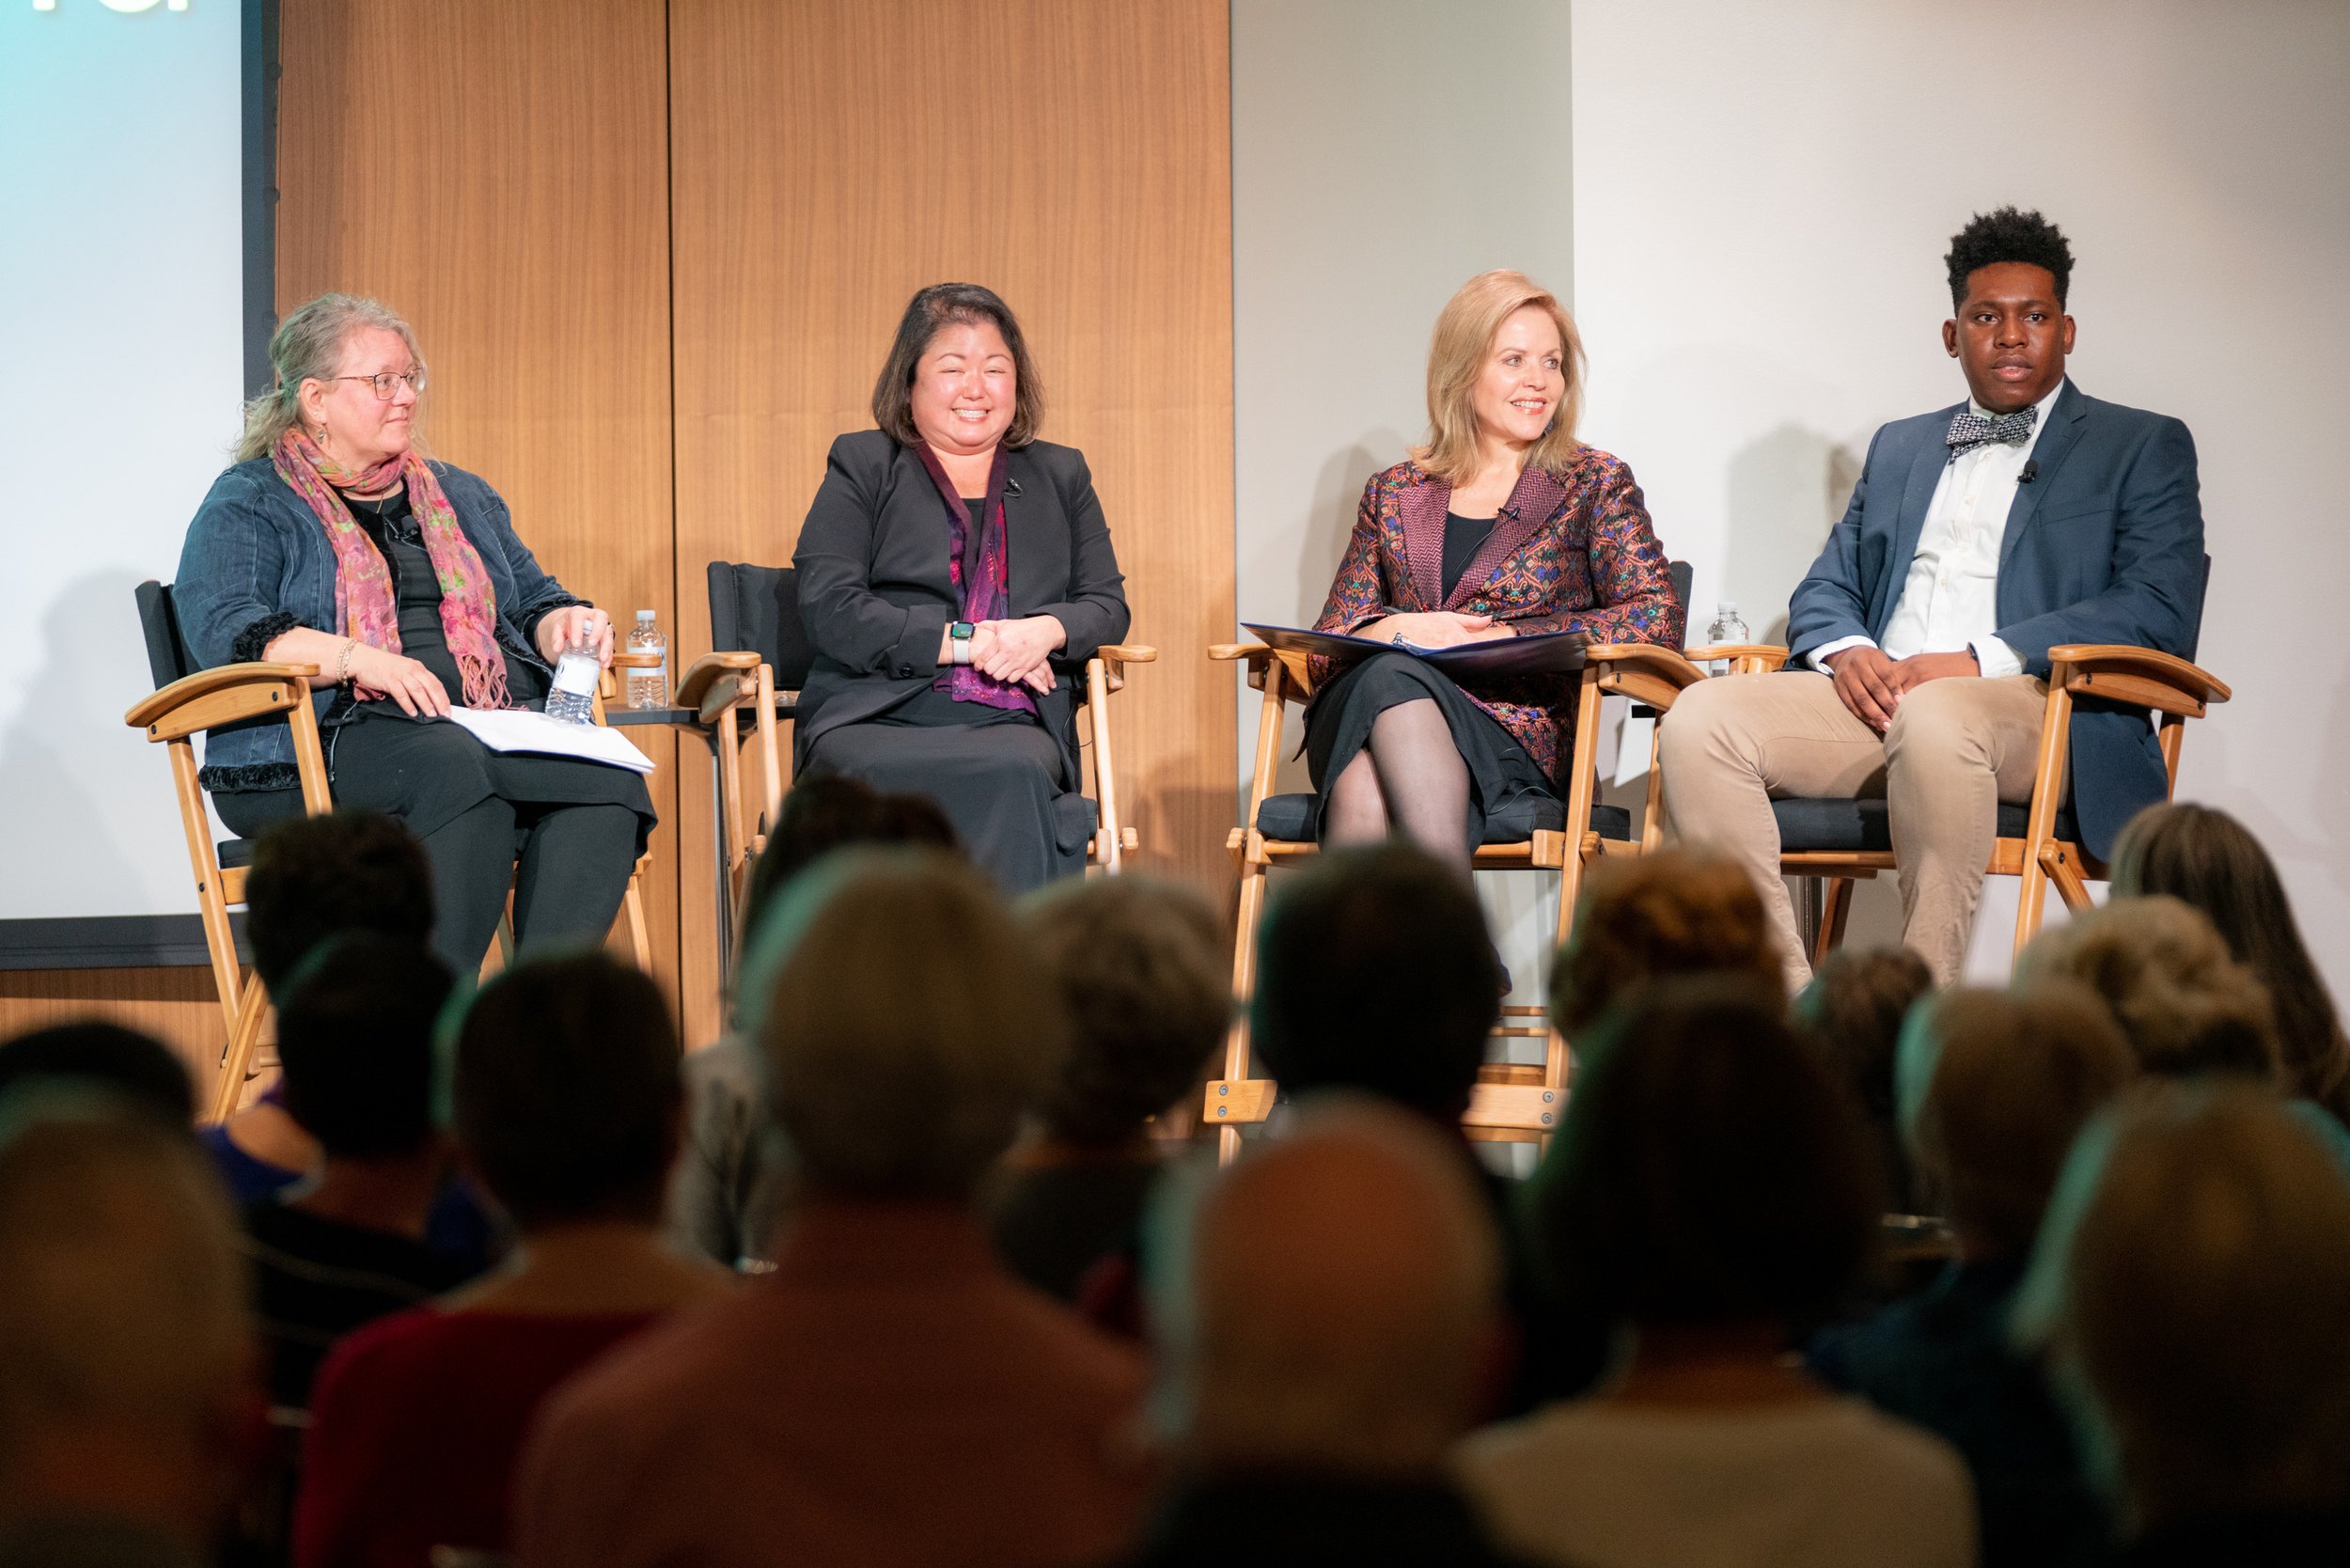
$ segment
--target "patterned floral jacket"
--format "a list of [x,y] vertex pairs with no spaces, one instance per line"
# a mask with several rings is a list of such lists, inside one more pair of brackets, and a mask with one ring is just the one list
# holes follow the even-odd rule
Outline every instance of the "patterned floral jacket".
[[[1685,615],[1672,594],[1667,560],[1652,529],[1641,494],[1627,465],[1610,454],[1585,447],[1562,478],[1529,467],[1450,595],[1442,592],[1440,561],[1450,486],[1408,460],[1371,478],[1364,491],[1352,537],[1315,630],[1350,634],[1389,614],[1446,610],[1490,615],[1524,635],[1580,630],[1596,642],[1645,642],[1677,649],[1683,645]],[[1575,687],[1555,677],[1524,677],[1463,688],[1478,706],[1503,725],[1564,794],[1560,769],[1571,756]]]

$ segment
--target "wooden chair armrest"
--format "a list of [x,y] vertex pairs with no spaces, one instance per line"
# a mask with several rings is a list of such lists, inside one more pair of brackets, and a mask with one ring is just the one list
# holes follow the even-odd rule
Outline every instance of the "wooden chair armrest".
[[152,738],[167,739],[285,707],[280,696],[289,682],[302,683],[306,696],[306,682],[321,672],[316,665],[256,662],[227,665],[197,671],[150,694],[125,713],[126,725],[154,730],[171,729],[171,734],[155,733]]
[[1220,662],[1246,661],[1253,665],[1261,665],[1271,657],[1274,651],[1269,646],[1260,642],[1241,642],[1211,644],[1206,651],[1211,660]]
[[[761,661],[758,652],[750,651],[713,651],[697,659],[682,675],[675,695],[675,702],[679,707],[700,708],[713,682],[729,674],[743,675],[756,670]],[[747,701],[752,694],[749,683],[744,682],[734,696],[734,702]],[[707,720],[730,703],[722,702],[705,716]]]
[[2228,701],[2232,694],[2228,686],[2189,661],[2154,650],[2125,645],[2062,645],[2050,649],[2051,681],[2076,695],[2103,698],[2185,716],[2201,716],[2209,704]]
[[1097,648],[1096,655],[1108,663],[1151,663],[1158,660],[1157,649],[1144,645],[1112,644]]
[[1781,645],[1715,645],[1688,648],[1682,651],[1686,660],[1700,666],[1709,663],[1726,661],[1731,665],[1732,673],[1761,673],[1779,670],[1787,662],[1791,651]]
[[1705,673],[1674,650],[1653,644],[1595,644],[1586,650],[1587,668],[1594,670],[1601,690],[1623,695],[1660,712],[1668,711],[1680,692],[1705,680]]

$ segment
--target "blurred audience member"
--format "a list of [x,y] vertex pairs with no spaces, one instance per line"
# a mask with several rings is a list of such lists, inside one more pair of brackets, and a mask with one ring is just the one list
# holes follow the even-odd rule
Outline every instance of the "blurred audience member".
[[62,1086],[21,1089],[0,1102],[0,1568],[112,1564],[194,1568],[208,1560],[259,1422],[260,1400],[231,1215],[217,1184],[185,1135],[107,1096]]
[[2213,922],[2235,960],[2248,967],[2270,992],[2282,1059],[2294,1092],[2326,1108],[2338,1121],[2350,1121],[2350,1048],[2336,1008],[2306,947],[2275,866],[2256,838],[2225,812],[2192,804],[2163,804],[2145,809],[2125,827],[2114,850],[2112,889],[2116,898],[2168,894],[2199,909]]
[[745,1033],[761,1044],[772,1113],[791,1152],[795,1191],[771,1272],[736,1294],[648,1330],[551,1398],[522,1466],[515,1508],[520,1559],[532,1568],[723,1561],[730,1564],[1059,1562],[1103,1558],[1128,1543],[1141,1479],[1117,1458],[1142,1384],[1135,1356],[1012,1278],[996,1261],[973,1204],[978,1186],[1053,1076],[1065,1027],[1049,983],[1005,903],[979,873],[934,852],[846,853],[807,873],[763,919],[742,980]]
[[1073,1303],[1098,1263],[1130,1279],[1136,1224],[1163,1161],[1150,1124],[1202,1084],[1207,1058],[1222,1042],[1232,1016],[1228,949],[1222,923],[1198,897],[1179,887],[1131,876],[1064,880],[1029,895],[1015,907],[1021,933],[1058,993],[1071,1024],[1070,1047],[1035,1113],[1035,1128],[1008,1156],[1004,1179],[991,1195],[992,1227],[997,1247],[1013,1273],[1048,1294]]
[[118,1096],[126,1105],[151,1112],[165,1124],[183,1130],[189,1128],[195,1114],[192,1084],[184,1064],[168,1047],[147,1034],[107,1021],[92,1019],[35,1029],[0,1043],[0,1093],[35,1082],[94,1087]]
[[[272,998],[278,997],[294,968],[316,945],[348,931],[372,931],[426,944],[432,934],[433,897],[429,865],[419,842],[399,820],[374,811],[339,810],[326,815],[289,818],[258,835],[246,885],[245,933],[257,976]],[[201,1129],[200,1135],[240,1207],[275,1195],[319,1167],[319,1145],[285,1112],[282,1082],[222,1123]]]
[[2070,1432],[2035,1366],[2016,1355],[2007,1341],[2008,1314],[2056,1178],[2081,1126],[2129,1082],[2136,1069],[2130,1048],[2096,997],[2076,984],[2052,980],[2017,996],[1981,990],[1953,990],[1916,1012],[1902,1043],[1899,1074],[1904,1121],[1935,1212],[1949,1216],[1958,1258],[1929,1291],[1856,1325],[1827,1330],[1813,1340],[1810,1363],[1825,1380],[1946,1438],[1966,1457],[1975,1482],[1982,1561],[1989,1568],[2092,1562],[2106,1549],[2107,1521],[2080,1471]]
[[1903,1213],[1917,1212],[1919,1197],[1895,1112],[1894,1068],[1896,1046],[1911,1006],[1934,988],[1931,971],[1924,959],[1911,949],[1896,946],[1863,950],[1839,949],[1828,954],[1793,1003],[1793,1016],[1801,1037],[1817,1050],[1833,1076],[1849,1087],[1873,1137],[1889,1200]]
[[[757,1046],[730,1029],[725,1037],[683,1058],[688,1134],[666,1202],[667,1227],[676,1243],[731,1267],[763,1266],[783,1204],[783,1157],[765,1116]],[[854,845],[916,845],[956,850],[953,829],[936,802],[918,795],[882,795],[859,780],[838,775],[797,780],[785,795],[774,833],[753,867],[740,926],[747,950],[767,914],[799,874],[827,853]]]
[[2344,1325],[2350,1325],[2350,1185],[2321,1137],[2258,1088],[2223,1082],[2148,1089],[2093,1125],[2077,1143],[2044,1226],[2016,1310],[2019,1340],[2051,1354],[2130,1542],[2117,1560],[2138,1568],[2229,1563],[2277,1567],[2350,1562],[2350,1357],[2343,1354]]
[[431,1118],[435,1021],[452,988],[447,971],[427,948],[412,939],[358,931],[331,939],[295,968],[279,1007],[278,1040],[289,1113],[324,1152],[316,1182],[245,1210],[246,1245],[255,1271],[256,1304],[268,1350],[271,1397],[279,1407],[306,1410],[317,1368],[336,1341],[360,1325],[445,1292],[478,1271],[479,1263],[438,1256],[425,1243],[427,1218],[448,1167],[448,1151]]
[[1786,1024],[1777,964],[1766,976],[1663,982],[1587,1031],[1563,1131],[1529,1187],[1529,1219],[1545,1260],[1628,1333],[1629,1360],[1595,1397],[1558,1404],[1468,1439],[1462,1468],[1505,1544],[1537,1557],[1608,1568],[1679,1562],[1869,1568],[1973,1563],[1973,1509],[1962,1460],[1939,1439],[1826,1389],[1786,1354],[1848,1291],[1868,1262],[1881,1209],[1873,1163],[1848,1099]]
[[519,1246],[504,1268],[455,1295],[371,1324],[344,1340],[320,1373],[295,1531],[296,1568],[407,1568],[428,1561],[435,1545],[504,1553],[511,1547],[509,1502],[518,1451],[538,1404],[555,1386],[668,1310],[728,1292],[734,1277],[713,1262],[670,1251],[658,1230],[662,1196],[682,1134],[680,1051],[667,1003],[650,978],[599,952],[531,961],[492,981],[468,1008],[454,1044],[449,1093],[461,1158],[518,1228]]
[[1163,1356],[1155,1408],[1177,1467],[1176,1483],[1134,1561],[1147,1565],[1334,1563],[1468,1565],[1501,1562],[1444,1466],[1450,1446],[1480,1418],[1506,1354],[1498,1243],[1485,1200],[1444,1136],[1421,1120],[1372,1101],[1308,1101],[1292,1129],[1204,1185],[1161,1211],[1170,1231],[1152,1294]]
[[1713,973],[1739,975],[1784,1000],[1784,970],[1752,883],[1736,862],[1702,852],[1667,850],[1626,860],[1604,862],[1593,870],[1579,899],[1571,936],[1553,969],[1549,993],[1550,1020],[1572,1043],[1618,1001],[1652,981],[1668,977]]

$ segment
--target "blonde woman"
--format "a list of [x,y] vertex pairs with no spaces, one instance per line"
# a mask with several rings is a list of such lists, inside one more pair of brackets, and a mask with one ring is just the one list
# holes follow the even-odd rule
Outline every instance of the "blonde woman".
[[[1517,272],[1493,271],[1472,279],[1447,304],[1434,331],[1427,374],[1430,441],[1366,484],[1350,542],[1316,629],[1433,648],[1498,637],[1579,630],[1598,641],[1680,645],[1684,619],[1637,487],[1624,463],[1575,440],[1583,355],[1574,322],[1552,295]],[[1464,870],[1492,822],[1498,836],[1523,838],[1546,802],[1566,794],[1562,770],[1572,755],[1573,687],[1556,677],[1518,677],[1463,687],[1407,653],[1366,659],[1321,688],[1308,713],[1308,759],[1319,797],[1319,838],[1333,844],[1382,839],[1398,830]]]

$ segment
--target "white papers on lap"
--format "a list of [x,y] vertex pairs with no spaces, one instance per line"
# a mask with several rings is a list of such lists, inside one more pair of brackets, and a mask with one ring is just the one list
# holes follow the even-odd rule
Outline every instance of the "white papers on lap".
[[571,757],[650,775],[655,764],[621,732],[602,726],[554,719],[533,710],[478,710],[454,705],[447,716],[494,751]]

